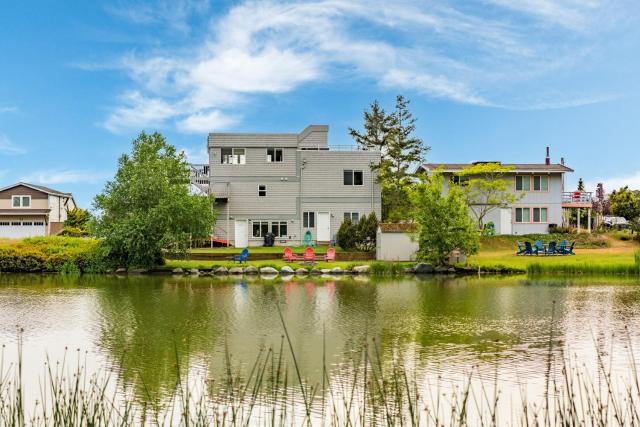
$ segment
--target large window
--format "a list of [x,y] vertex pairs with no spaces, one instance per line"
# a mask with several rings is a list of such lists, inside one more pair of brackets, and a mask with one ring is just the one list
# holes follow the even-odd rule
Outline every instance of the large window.
[[343,170],[343,181],[344,185],[359,186],[363,186],[363,171],[351,170]]
[[314,228],[315,226],[315,212],[303,212],[303,227],[306,228]]
[[359,220],[359,213],[357,212],[344,212],[344,220],[350,219],[355,225]]
[[515,209],[516,217],[515,222],[518,223],[527,223],[531,222],[530,212],[530,208],[517,208]]
[[261,197],[266,197],[267,195],[267,189],[266,185],[259,185],[258,190],[258,196]]
[[267,162],[283,162],[283,149],[279,148],[267,148]]
[[516,183],[516,190],[519,191],[530,191],[531,181],[531,180],[530,176],[526,176],[518,175],[515,177]]
[[246,154],[244,148],[221,148],[221,164],[238,165],[242,165],[246,164]]
[[547,208],[533,208],[533,222],[536,223],[546,223],[547,221]]
[[31,206],[31,196],[27,196],[16,195],[12,196],[12,207],[17,208],[27,208]]
[[458,185],[468,185],[469,181],[469,177],[467,176],[461,176],[453,175],[451,178],[451,182]]
[[258,238],[263,237],[269,232],[269,222],[267,221],[255,221],[255,219],[252,223],[252,235],[254,238]]
[[269,232],[273,233],[277,237],[287,237],[288,233],[288,225],[286,221],[270,221],[252,220],[252,236],[255,238],[261,238],[265,236]]
[[533,190],[536,191],[548,191],[548,176],[541,176],[535,175],[537,176],[533,176]]

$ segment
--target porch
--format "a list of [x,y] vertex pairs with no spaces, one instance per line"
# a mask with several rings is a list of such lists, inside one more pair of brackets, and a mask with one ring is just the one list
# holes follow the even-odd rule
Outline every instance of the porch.
[[577,209],[577,230],[579,234],[581,231],[581,215],[582,209],[587,209],[587,232],[591,233],[593,198],[592,192],[578,191],[574,191],[570,192],[562,192],[562,207],[564,210]]

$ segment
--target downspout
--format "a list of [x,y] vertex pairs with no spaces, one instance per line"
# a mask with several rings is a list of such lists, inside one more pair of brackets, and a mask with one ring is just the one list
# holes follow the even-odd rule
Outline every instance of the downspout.
[[299,168],[299,186],[298,209],[299,221],[300,227],[300,231],[299,235],[300,245],[302,244],[304,238],[303,233],[303,223],[302,200],[302,191],[304,162],[302,158],[302,151],[298,150],[297,152],[299,157],[297,158],[300,163]]
[[230,202],[229,197],[230,199],[229,188],[229,182],[226,183],[227,199],[226,207],[227,225],[227,230],[226,234],[227,240],[227,247],[231,246],[230,245],[230,210],[229,206]]

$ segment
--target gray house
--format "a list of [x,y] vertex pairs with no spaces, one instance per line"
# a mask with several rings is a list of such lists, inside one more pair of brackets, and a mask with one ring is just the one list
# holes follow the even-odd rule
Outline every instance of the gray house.
[[267,134],[257,133],[210,133],[208,137],[209,165],[192,165],[192,185],[204,193],[215,195],[218,218],[213,238],[237,247],[261,245],[265,234],[272,232],[276,237],[276,244],[287,245],[302,244],[306,233],[310,231],[313,241],[327,243],[333,240],[344,218],[356,221],[373,211],[380,218],[381,196],[376,174],[371,171],[371,165],[380,162],[380,152],[357,150],[353,147],[330,147],[327,140],[328,126],[310,125],[300,133]]
[[[513,167],[513,171],[506,174],[506,178],[512,183],[512,191],[522,197],[512,206],[497,206],[491,209],[485,218],[484,223],[493,222],[497,234],[514,234],[549,233],[549,224],[566,225],[565,212],[570,209],[587,209],[590,217],[592,205],[592,192],[566,191],[565,186],[565,174],[574,171],[565,165],[563,160],[558,164],[552,164],[547,147],[547,156],[544,163],[514,164],[503,164],[501,165]],[[497,163],[495,162],[475,162],[468,164],[461,163],[451,164],[424,164],[420,167],[427,173],[431,173],[437,170],[441,171],[444,177],[444,191],[455,182],[459,182],[460,178],[455,175],[466,168],[478,163]],[[479,207],[471,205],[470,209],[474,210]],[[587,226],[590,233],[590,219]]]

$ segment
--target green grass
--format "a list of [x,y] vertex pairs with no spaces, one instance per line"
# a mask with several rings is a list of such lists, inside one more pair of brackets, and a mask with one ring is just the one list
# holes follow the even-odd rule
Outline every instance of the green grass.
[[517,247],[516,241],[522,242],[529,241],[533,243],[537,240],[547,243],[551,241],[559,242],[563,240],[570,242],[576,241],[576,246],[583,249],[592,248],[605,248],[611,246],[609,235],[593,233],[595,234],[581,233],[583,234],[540,234],[518,235],[508,235],[486,236],[481,237],[481,251],[511,250]]
[[[277,246],[269,247],[257,246],[248,248],[250,253],[273,253],[282,254],[285,248],[288,247],[292,249],[294,253],[303,253],[307,246]],[[242,248],[226,247],[217,247],[213,248],[195,248],[190,250],[191,253],[207,253],[230,254],[239,254],[242,250]],[[325,254],[330,246],[317,246],[313,248],[316,254]],[[334,248],[337,253],[345,252],[340,247],[336,246]]]
[[208,269],[222,267],[228,268],[241,266],[244,267],[248,266],[265,267],[272,267],[279,270],[285,266],[289,266],[294,269],[301,268],[305,268],[309,269],[314,268],[322,269],[339,267],[343,269],[349,268],[355,265],[368,265],[372,261],[364,261],[360,262],[350,261],[318,262],[313,265],[309,265],[299,262],[295,262],[289,263],[282,260],[263,260],[249,261],[245,264],[240,264],[229,261],[216,261],[186,260],[166,260],[165,268],[177,268],[190,269],[194,268],[201,269]]

